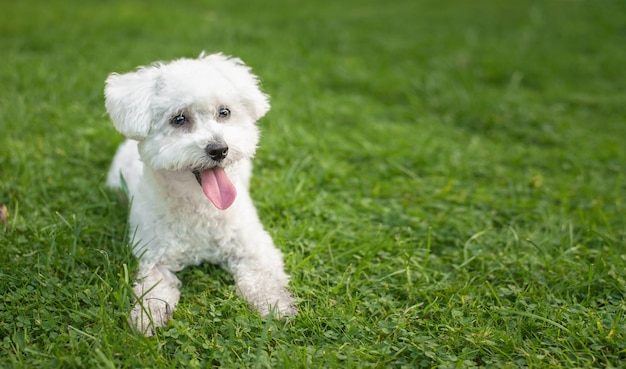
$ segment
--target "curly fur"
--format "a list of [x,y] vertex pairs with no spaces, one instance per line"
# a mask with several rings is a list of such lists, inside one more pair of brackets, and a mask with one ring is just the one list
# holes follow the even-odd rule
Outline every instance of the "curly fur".
[[[249,183],[253,158],[259,138],[256,122],[269,110],[268,97],[260,91],[257,79],[240,60],[218,54],[202,55],[196,59],[179,59],[169,63],[159,63],[124,74],[112,74],[107,78],[105,87],[106,107],[116,129],[128,138],[118,149],[107,177],[107,185],[120,189],[124,182],[132,200],[130,214],[131,231],[134,236],[134,255],[139,258],[139,270],[134,288],[136,302],[130,314],[130,323],[145,335],[153,335],[155,327],[164,326],[172,316],[180,296],[180,282],[174,274],[187,266],[208,262],[221,265],[232,273],[241,295],[265,317],[273,310],[279,315],[296,315],[295,302],[287,288],[289,278],[285,272],[281,253],[261,224],[249,193]],[[222,211],[205,194],[195,172],[222,168],[236,190],[235,201]],[[216,159],[209,154],[208,144],[227,145],[228,151],[226,157]],[[172,121],[175,116],[183,115],[185,123],[179,126]]]

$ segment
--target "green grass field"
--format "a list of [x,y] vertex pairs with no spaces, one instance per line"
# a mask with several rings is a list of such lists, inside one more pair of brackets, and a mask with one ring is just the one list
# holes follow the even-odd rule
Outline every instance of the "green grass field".
[[[397,0],[278,1],[46,1],[25,0],[0,3],[0,201],[10,213],[5,225],[0,224],[0,368],[169,368],[224,367],[228,368],[621,367],[626,363],[626,2],[618,0],[472,1]],[[198,55],[201,50],[237,55],[252,66],[272,100],[272,111],[259,122],[263,133],[252,186],[261,219],[284,254],[301,314],[290,321],[263,320],[238,297],[229,273],[210,265],[187,269],[179,275],[184,284],[181,301],[171,323],[151,339],[135,335],[126,324],[136,263],[128,248],[126,205],[102,185],[110,161],[121,138],[105,115],[102,85],[109,72],[124,72],[153,61]]]

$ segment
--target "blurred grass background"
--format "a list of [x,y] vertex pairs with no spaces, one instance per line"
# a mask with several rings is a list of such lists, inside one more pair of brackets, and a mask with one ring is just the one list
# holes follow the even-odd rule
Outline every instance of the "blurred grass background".
[[[0,3],[3,19],[0,25],[0,200],[11,214],[0,230],[0,290],[0,367],[444,367],[619,367],[626,358],[626,280],[625,221],[626,3],[616,0],[480,1],[321,1],[308,3],[280,0],[271,3],[199,1],[23,1]],[[128,71],[154,61],[196,56],[203,50],[236,55],[252,66],[272,100],[272,111],[259,122],[263,136],[256,162],[253,193],[264,223],[285,255],[292,288],[300,303],[300,316],[288,322],[260,320],[236,295],[229,274],[209,265],[182,271],[183,296],[173,321],[150,340],[134,335],[125,324],[135,263],[126,244],[126,206],[102,186],[111,157],[121,140],[104,112],[102,90],[107,73]]]

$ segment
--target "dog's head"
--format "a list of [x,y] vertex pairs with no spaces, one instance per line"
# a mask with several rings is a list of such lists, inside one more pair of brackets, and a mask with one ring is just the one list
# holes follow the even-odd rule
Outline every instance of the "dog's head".
[[154,169],[193,172],[207,197],[219,208],[227,208],[234,201],[235,190],[222,168],[243,159],[254,156],[259,137],[255,122],[269,110],[268,97],[260,91],[257,79],[241,60],[217,54],[207,55],[202,54],[198,59],[181,59],[166,63],[159,63],[124,74],[112,74],[107,78],[105,90],[106,108],[117,130],[127,137],[139,141],[139,150],[143,162]]

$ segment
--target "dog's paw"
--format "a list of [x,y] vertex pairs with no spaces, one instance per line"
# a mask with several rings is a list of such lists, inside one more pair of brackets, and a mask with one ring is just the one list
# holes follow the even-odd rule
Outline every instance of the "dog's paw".
[[287,318],[288,317],[296,316],[298,313],[295,301],[288,291],[284,290],[279,294],[268,299],[263,304],[255,304],[257,309],[263,317]]
[[174,310],[170,305],[170,304],[162,300],[153,298],[151,299],[145,299],[140,302],[137,302],[130,313],[129,324],[140,333],[148,337],[155,335],[155,328],[165,326],[172,316]]

